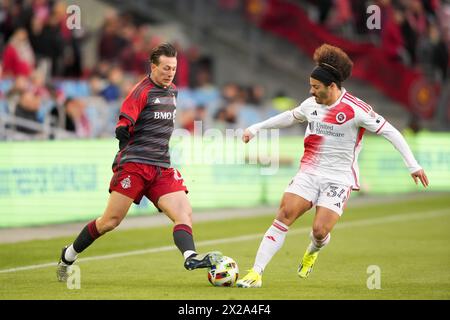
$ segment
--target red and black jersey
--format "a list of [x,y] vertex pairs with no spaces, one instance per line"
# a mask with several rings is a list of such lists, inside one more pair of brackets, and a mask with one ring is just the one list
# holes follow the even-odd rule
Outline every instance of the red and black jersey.
[[154,83],[148,75],[135,86],[126,98],[121,106],[118,125],[126,124],[130,124],[130,139],[127,145],[116,154],[113,165],[113,169],[118,165],[128,162],[133,162],[149,164],[164,167],[170,167],[169,141],[173,131],[176,112],[176,107],[177,89],[173,84],[168,87],[162,87]]

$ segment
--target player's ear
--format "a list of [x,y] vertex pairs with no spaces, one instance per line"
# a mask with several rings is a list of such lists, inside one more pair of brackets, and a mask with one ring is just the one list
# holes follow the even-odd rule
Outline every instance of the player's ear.
[[150,68],[152,72],[157,68],[157,65],[153,63],[150,61]]

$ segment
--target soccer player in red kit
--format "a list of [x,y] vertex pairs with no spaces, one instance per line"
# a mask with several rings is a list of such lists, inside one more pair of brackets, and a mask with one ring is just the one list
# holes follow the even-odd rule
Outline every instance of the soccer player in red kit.
[[142,79],[132,90],[123,102],[116,128],[116,137],[119,141],[119,150],[113,162],[113,176],[110,182],[110,197],[103,215],[87,224],[72,244],[63,248],[57,268],[57,277],[59,281],[66,281],[68,267],[74,263],[78,254],[82,252],[100,236],[116,228],[126,215],[132,203],[138,204],[144,195],[161,211],[165,213],[174,223],[173,234],[174,242],[184,257],[184,267],[189,270],[209,267],[221,258],[222,254],[216,251],[197,255],[192,234],[192,209],[186,193],[187,189],[179,172],[170,166],[169,141],[173,131],[176,112],[177,89],[172,82],[177,68],[177,50],[170,44],[164,43],[153,49],[150,59],[151,67],[151,74]]
[[368,130],[382,136],[391,142],[400,153],[415,182],[420,181],[425,188],[429,183],[424,171],[417,162],[402,135],[369,105],[346,91],[342,86],[342,82],[350,76],[353,64],[347,55],[339,48],[324,44],[315,51],[314,60],[317,64],[310,76],[310,92],[312,96],[304,101],[296,108],[251,126],[244,132],[243,140],[246,144],[261,129],[288,127],[297,123],[307,121],[308,125],[306,130],[304,142],[304,154],[302,158],[299,171],[285,190],[276,218],[265,234],[258,249],[253,267],[247,275],[237,282],[237,286],[244,288],[261,287],[263,271],[272,258],[281,247],[290,226],[303,214],[316,205],[316,211],[310,236],[311,241],[302,258],[297,272],[300,278],[307,278],[311,271],[320,251],[330,242],[332,229],[338,221],[352,190],[359,190],[359,173],[357,161],[362,145],[363,133]]

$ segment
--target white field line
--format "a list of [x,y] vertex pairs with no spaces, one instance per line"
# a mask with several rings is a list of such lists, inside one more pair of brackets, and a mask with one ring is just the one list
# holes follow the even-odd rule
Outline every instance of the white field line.
[[[424,213],[401,214],[378,218],[372,218],[346,222],[338,223],[334,229],[343,229],[355,227],[370,226],[389,223],[416,220],[423,220],[448,215],[450,214],[450,209],[447,208]],[[177,249],[174,245],[148,249],[136,250],[113,254],[96,256],[78,259],[78,263],[90,261],[104,260],[124,257],[169,251]],[[262,238],[263,234],[254,234],[250,235],[226,238],[211,240],[200,241],[195,244],[198,246],[204,246],[221,244],[239,242],[258,239]],[[39,264],[13,268],[0,270],[0,273],[10,273],[14,272],[39,269],[49,267],[56,267],[57,263],[53,262],[51,263]],[[294,229],[289,232],[289,234],[306,234],[310,232],[311,228],[309,227],[304,227],[302,228]]]

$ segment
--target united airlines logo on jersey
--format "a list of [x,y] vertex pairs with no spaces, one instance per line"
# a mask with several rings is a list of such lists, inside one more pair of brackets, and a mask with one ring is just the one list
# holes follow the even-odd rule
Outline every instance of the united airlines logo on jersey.
[[154,119],[172,120],[175,119],[175,112],[154,112]]
[[346,120],[346,114],[343,112],[339,112],[336,116],[336,121],[339,123],[344,123]]
[[121,185],[123,189],[127,189],[131,187],[131,180],[129,175],[128,177],[127,177],[121,181]]

